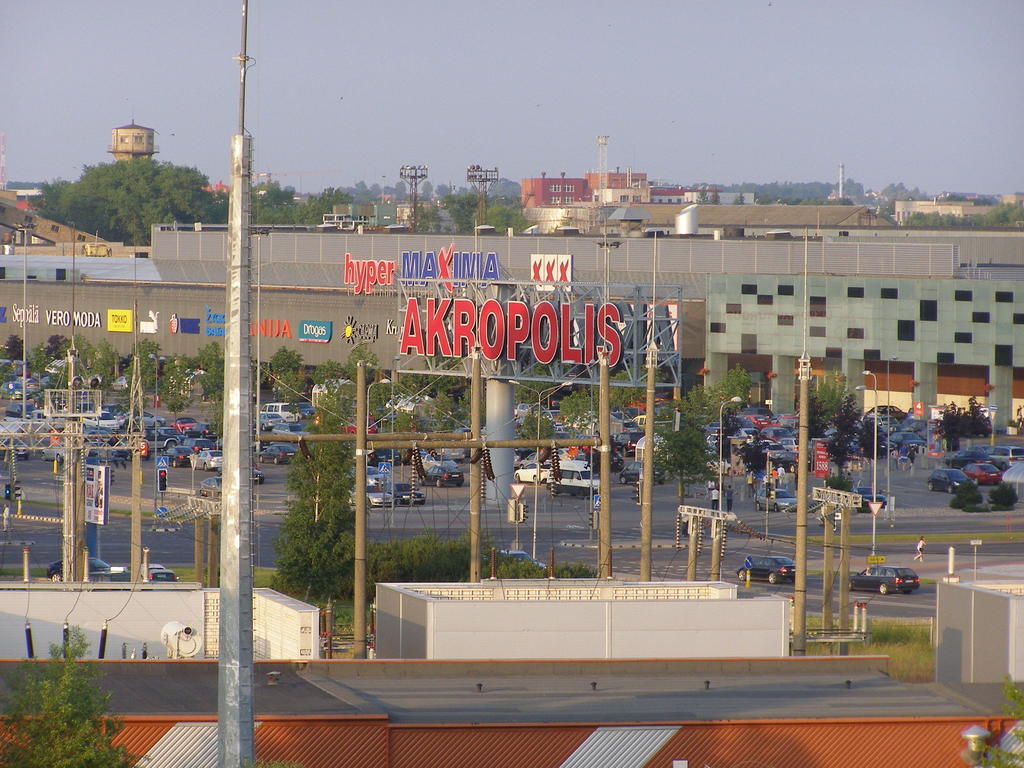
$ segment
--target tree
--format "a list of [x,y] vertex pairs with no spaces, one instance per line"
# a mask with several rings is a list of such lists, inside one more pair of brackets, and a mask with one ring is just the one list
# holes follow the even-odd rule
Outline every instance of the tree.
[[66,646],[51,645],[49,662],[25,662],[7,680],[11,693],[6,708],[5,739],[0,739],[0,764],[25,768],[127,768],[134,763],[124,748],[112,746],[113,739],[123,726],[119,720],[107,715],[109,696],[99,686],[100,669],[97,665],[80,662],[89,648],[79,627],[71,627]]
[[950,451],[959,450],[960,439],[968,434],[965,422],[964,413],[955,403],[950,403],[944,408],[936,428],[936,433],[946,444],[946,449]]
[[667,476],[677,481],[680,502],[685,498],[685,487],[690,484],[703,482],[714,476],[712,468],[713,454],[700,430],[692,424],[687,423],[678,432],[667,429],[659,430],[660,440],[655,441],[655,463],[664,469]]
[[20,335],[11,334],[8,338],[4,346],[4,353],[7,358],[13,360],[21,360],[23,353],[23,340]]
[[306,384],[302,369],[303,358],[301,354],[282,346],[273,355],[270,360],[271,373],[274,384],[275,394],[284,401],[291,403],[296,402],[305,395]]
[[195,368],[194,363],[187,358],[176,357],[166,362],[161,380],[161,393],[162,403],[173,415],[178,416],[190,407],[194,401],[192,387],[193,378],[190,374]]
[[849,394],[846,377],[840,371],[828,371],[817,381],[815,387],[815,395],[821,408],[821,418],[826,422],[831,422],[833,415],[840,410]]
[[60,181],[44,184],[41,209],[43,215],[84,231],[96,233],[105,240],[120,241],[134,245],[149,244],[151,227],[157,223],[202,221],[223,223],[226,207],[218,203],[209,188],[209,180],[197,170],[160,162],[149,158],[139,158],[128,162],[117,162],[86,167],[77,182]]
[[826,445],[830,460],[838,467],[841,474],[844,470],[860,437],[860,414],[852,394],[847,393],[838,406],[833,412],[829,420],[835,431],[828,440]]
[[596,423],[595,404],[590,392],[573,392],[563,397],[559,404],[560,422],[571,429],[581,433],[585,433],[594,431]]
[[[354,543],[352,497],[354,486],[354,447],[352,443],[329,442],[310,444],[308,458],[302,453],[297,453],[289,467],[287,482],[291,497],[275,548],[277,557],[273,588],[304,598],[323,601],[352,594]],[[318,409],[319,422],[310,426],[310,432],[339,433],[351,422],[352,400],[335,392],[335,397],[325,407]]]

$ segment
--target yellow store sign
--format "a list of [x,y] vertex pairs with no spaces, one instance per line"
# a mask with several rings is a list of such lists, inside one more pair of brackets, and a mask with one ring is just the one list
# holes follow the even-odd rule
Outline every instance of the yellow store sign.
[[133,311],[125,309],[107,309],[107,330],[110,332],[132,332],[133,328]]

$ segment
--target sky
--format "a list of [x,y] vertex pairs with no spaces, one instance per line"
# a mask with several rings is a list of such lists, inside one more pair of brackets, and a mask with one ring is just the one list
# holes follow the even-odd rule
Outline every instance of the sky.
[[[465,185],[465,166],[477,163],[513,180],[564,171],[572,177],[597,168],[596,136],[608,135],[608,167],[644,171],[652,178],[680,184],[836,180],[841,161],[848,177],[876,190],[896,181],[935,195],[944,191],[994,194],[1024,191],[1021,127],[1024,123],[1024,91],[1015,72],[1019,69],[1024,0],[631,0],[519,0],[347,2],[343,0],[250,0],[246,129],[255,137],[254,169],[304,192],[364,182],[394,185],[402,164],[426,164],[431,183]],[[6,135],[8,181],[75,180],[85,166],[109,162],[110,129],[133,121],[158,130],[159,160],[197,168],[214,181],[229,179],[230,137],[237,132],[241,3],[237,0],[6,2],[0,58],[5,73],[0,128]]]

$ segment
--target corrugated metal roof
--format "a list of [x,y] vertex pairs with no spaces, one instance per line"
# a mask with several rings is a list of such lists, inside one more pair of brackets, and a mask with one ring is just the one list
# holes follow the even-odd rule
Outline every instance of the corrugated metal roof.
[[388,767],[388,734],[386,720],[382,717],[378,723],[316,723],[280,721],[263,723],[257,732],[255,747],[258,762],[286,762],[316,768],[383,768]]
[[627,727],[605,727],[596,729],[562,765],[561,768],[605,768],[610,765],[619,768],[643,768],[651,757],[677,732],[678,728],[670,726],[660,727]]
[[113,742],[115,746],[123,746],[131,756],[139,757],[146,755],[175,724],[174,720],[162,719],[148,722],[142,721],[134,722],[131,727],[127,727],[122,730],[114,737]]
[[[465,768],[483,766],[490,768],[559,768],[564,762],[594,730],[591,726],[483,726],[435,728],[391,726],[390,768]],[[523,712],[524,718],[529,718],[529,712]]]
[[218,764],[217,735],[217,722],[190,723],[180,722],[169,729],[147,752],[137,765],[147,768],[216,768]]

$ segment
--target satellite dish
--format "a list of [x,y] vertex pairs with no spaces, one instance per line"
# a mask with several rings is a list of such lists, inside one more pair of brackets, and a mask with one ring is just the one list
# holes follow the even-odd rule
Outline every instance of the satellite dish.
[[169,659],[179,659],[193,657],[200,651],[201,641],[195,629],[192,627],[177,621],[173,621],[165,624],[161,631],[161,640],[167,651]]

